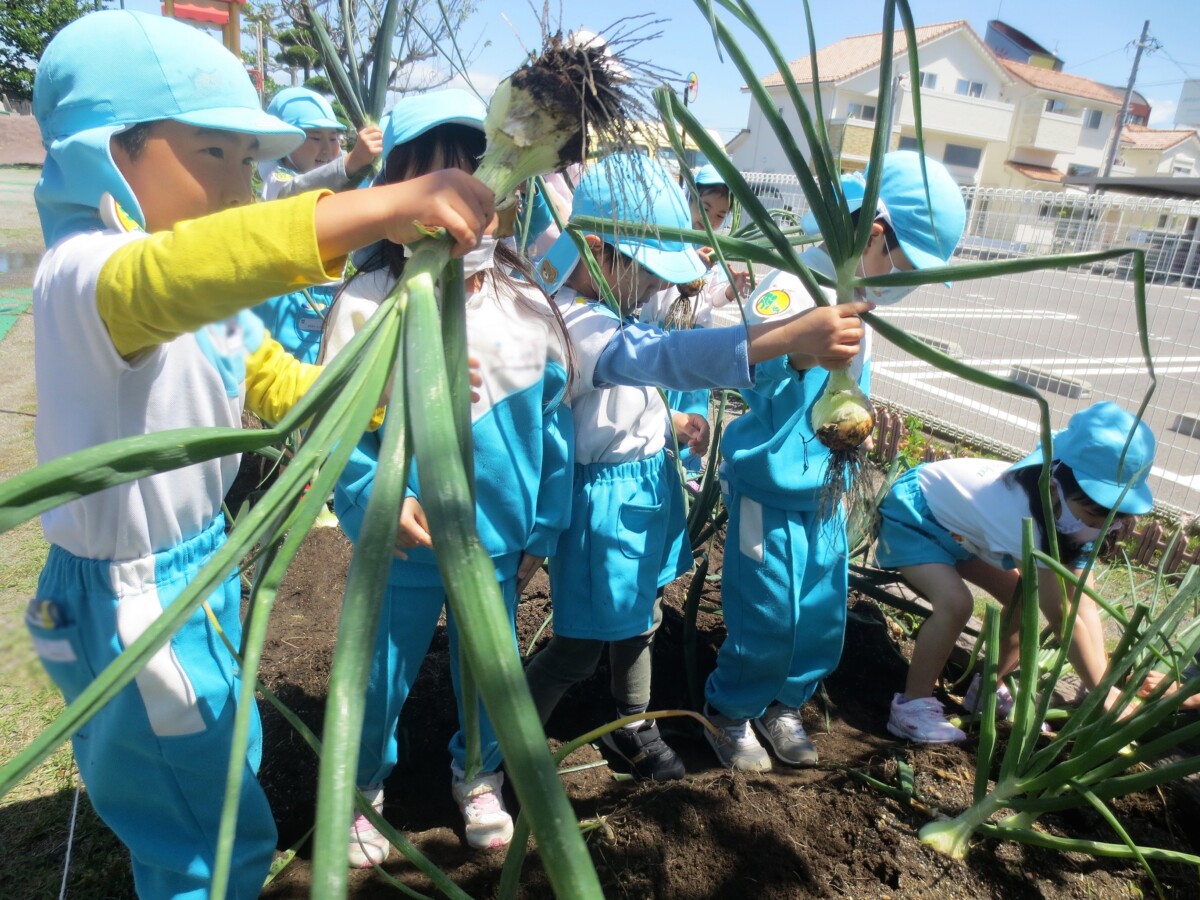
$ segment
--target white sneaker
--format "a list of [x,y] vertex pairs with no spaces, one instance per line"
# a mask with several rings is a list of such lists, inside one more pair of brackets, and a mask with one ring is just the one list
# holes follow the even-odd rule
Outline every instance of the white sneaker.
[[903,693],[896,693],[892,702],[887,728],[894,735],[919,743],[949,743],[963,741],[966,736],[964,732],[953,725],[944,717],[942,704],[933,697],[915,698],[904,701]]
[[482,773],[472,781],[463,781],[460,773],[456,771],[452,783],[452,794],[462,813],[465,825],[465,834],[468,845],[476,849],[500,848],[509,845],[513,832],[513,821],[504,804],[501,792],[504,776],[500,771]]
[[746,772],[767,771],[773,767],[769,754],[756,737],[748,719],[734,719],[715,712],[712,708],[706,705],[703,713],[720,733],[720,738],[706,727],[705,736],[722,764],[735,770]]
[[[369,868],[384,863],[390,852],[390,843],[363,814],[355,812],[350,829],[349,842],[349,867],[354,868]],[[377,812],[381,812],[383,804],[383,790],[381,785],[359,789]]]
[[778,704],[771,704],[761,717],[753,720],[754,727],[772,748],[780,761],[788,765],[802,767],[816,766],[818,759],[817,751],[804,730],[800,710]]

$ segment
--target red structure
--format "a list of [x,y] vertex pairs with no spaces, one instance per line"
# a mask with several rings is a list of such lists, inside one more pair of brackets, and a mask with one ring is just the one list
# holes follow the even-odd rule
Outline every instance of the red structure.
[[207,26],[217,25],[221,27],[223,45],[240,58],[240,7],[246,4],[246,0],[189,0],[189,2],[175,2],[175,0],[163,0],[162,9],[163,16],[200,23]]

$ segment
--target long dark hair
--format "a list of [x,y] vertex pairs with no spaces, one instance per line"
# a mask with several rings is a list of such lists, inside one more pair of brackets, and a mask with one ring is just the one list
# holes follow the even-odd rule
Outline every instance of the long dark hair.
[[[1028,498],[1031,515],[1039,536],[1039,549],[1046,553],[1050,553],[1049,541],[1044,528],[1045,511],[1039,483],[1042,468],[1036,464],[1011,471],[1005,476],[1024,490]],[[1052,476],[1058,483],[1066,500],[1073,501],[1086,507],[1095,514],[1107,516],[1109,510],[1092,500],[1080,486],[1070,466],[1057,459],[1052,465]],[[1110,528],[1103,536],[1100,547],[1100,554],[1106,554],[1115,549],[1116,544],[1126,537],[1131,530],[1135,519],[1133,515],[1119,512],[1114,515]],[[1083,548],[1089,543],[1075,540],[1056,530],[1061,559],[1068,564],[1078,564],[1081,560]]]
[[[486,147],[486,137],[478,127],[456,123],[446,123],[432,128],[411,140],[395,145],[384,162],[383,180],[390,185],[443,168],[457,168],[473,174]],[[498,241],[495,252],[496,265],[487,271],[485,277],[493,279],[493,284],[513,298],[516,303],[540,315],[544,312],[530,302],[524,293],[531,285],[543,294],[552,313],[566,356],[568,379],[575,369],[572,348],[561,313],[541,287],[528,260],[506,241]],[[337,288],[333,304],[357,276],[387,268],[392,278],[400,279],[407,259],[402,246],[385,240],[371,246],[353,276]]]

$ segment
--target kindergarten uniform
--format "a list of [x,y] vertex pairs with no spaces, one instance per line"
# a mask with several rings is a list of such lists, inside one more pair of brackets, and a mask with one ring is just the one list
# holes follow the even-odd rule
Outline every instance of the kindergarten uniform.
[[650,632],[657,624],[658,590],[690,568],[691,552],[686,537],[686,517],[678,476],[665,455],[668,410],[654,384],[674,388],[749,384],[752,378],[748,361],[745,329],[664,332],[631,321],[623,323],[605,304],[580,297],[565,287],[554,296],[568,328],[577,367],[570,392],[576,444],[573,511],[570,526],[562,538],[550,571],[557,635],[612,642]]
[[306,363],[317,363],[319,355],[326,314],[334,298],[336,284],[315,286],[272,298],[254,307],[253,311],[262,321],[271,335],[295,358]]
[[[966,458],[945,460],[919,465],[903,473],[879,506],[880,530],[875,552],[880,566],[895,568],[932,563],[951,565],[976,558],[999,569],[1016,569],[1022,556],[1022,521],[1032,515],[1028,495],[1022,486],[1004,477],[1013,465],[1004,461]],[[1079,565],[1091,551],[1091,543],[1084,546],[1078,561],[1063,560],[1070,565]]]
[[[476,523],[481,543],[492,558],[511,622],[515,621],[517,571],[523,553],[551,557],[570,514],[572,462],[572,420],[566,403],[567,363],[561,335],[544,295],[533,286],[521,286],[524,303],[496,290],[491,278],[467,300],[468,347],[480,362],[483,385],[471,409],[475,467]],[[397,762],[397,723],[447,599],[433,550],[418,546],[407,550],[408,560],[393,559],[375,650],[366,704],[357,782],[361,787],[382,783]],[[326,343],[331,359],[355,333],[355,323],[368,318],[395,283],[388,269],[361,275],[349,283],[332,309]],[[345,531],[357,542],[378,463],[380,437],[365,434],[336,486],[335,509]],[[500,749],[488,717],[480,707],[482,771],[494,771],[500,763]],[[448,611],[451,671],[460,715],[463,721],[456,621]],[[465,768],[465,744],[461,731],[451,739],[450,751],[459,776]],[[407,493],[420,499],[421,489],[414,470]]]
[[[239,427],[243,405],[274,422],[314,380],[318,369],[294,363],[251,313],[233,311],[278,285],[331,278],[317,255],[312,226],[316,194],[278,205],[245,207],[181,224],[172,234],[146,235],[109,203],[103,226],[66,235],[51,245],[40,265],[34,283],[35,358],[39,395],[36,444],[42,463],[109,440],[185,427]],[[138,893],[144,897],[208,897],[239,684],[233,660],[202,608],[197,608],[168,644],[72,739],[76,757],[93,806],[130,849]],[[158,618],[224,543],[223,497],[237,473],[239,458],[233,454],[140,479],[79,499],[43,514],[43,527],[51,548],[27,622],[44,664],[69,703]],[[253,710],[251,738],[240,802],[229,897],[257,897],[273,855],[276,829],[265,796],[255,777],[262,745],[257,712]],[[240,641],[240,583],[235,570],[205,599],[233,646]],[[237,246],[240,278],[234,283],[218,247]],[[230,319],[189,330],[214,316],[213,307],[229,309]],[[143,817],[146,797],[156,806],[152,824]],[[143,347],[128,360],[117,347]]]
[[[783,356],[758,365],[754,387],[741,392],[749,410],[726,426],[722,441],[721,485],[729,515],[722,576],[722,603],[727,636],[706,686],[706,700],[718,712],[735,719],[759,718],[774,700],[794,709],[803,705],[840,659],[845,627],[848,567],[844,512],[839,502],[832,511],[821,509],[821,497],[830,451],[815,438],[811,425],[811,408],[822,392],[829,373],[819,367],[797,373]],[[749,324],[777,321],[812,308],[812,299],[796,277],[776,270],[764,278],[746,303],[745,314]],[[851,370],[865,393],[868,389],[869,331]],[[832,274],[827,254],[815,247],[802,256],[808,267]]]

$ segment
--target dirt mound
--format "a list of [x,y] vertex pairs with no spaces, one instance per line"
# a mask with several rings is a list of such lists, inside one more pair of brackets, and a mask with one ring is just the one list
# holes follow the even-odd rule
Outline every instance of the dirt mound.
[[[859,600],[852,609],[843,662],[805,713],[806,725],[821,755],[822,767],[745,777],[719,768],[700,733],[682,720],[664,720],[663,733],[684,759],[690,773],[683,781],[654,786],[617,779],[596,750],[585,746],[567,764],[594,764],[563,778],[580,820],[592,820],[588,841],[606,896],[681,898],[739,897],[1127,898],[1134,883],[1150,889],[1137,866],[981,840],[965,862],[951,861],[921,844],[915,835],[934,807],[954,812],[970,804],[975,745],[918,747],[892,739],[885,730],[888,702],[903,681],[906,664],[876,606]],[[386,784],[385,815],[471,896],[494,896],[504,855],[465,850],[459,817],[450,797],[447,743],[456,726],[444,628],[439,630],[400,721],[401,761]],[[263,680],[319,733],[350,546],[336,528],[311,532],[279,592],[262,670]],[[298,841],[313,823],[317,761],[279,716],[265,708],[263,779],[279,824],[281,848]],[[1118,816],[1140,843],[1194,851],[1193,810],[1171,795],[1135,797],[1115,804]],[[656,646],[653,708],[688,707],[682,637],[685,578],[668,588],[668,607]],[[612,716],[605,664],[594,678],[570,691],[547,727],[552,743],[571,739]],[[913,767],[924,809],[888,799],[859,783],[846,769],[857,769],[894,784],[900,762]],[[518,635],[524,652],[549,610],[546,580],[539,574],[518,610]],[[310,872],[306,848],[264,893],[266,899],[308,897]],[[1042,822],[1051,831],[1105,841],[1114,839],[1098,815],[1078,812]],[[719,616],[699,613],[697,667],[710,670],[724,633]],[[395,896],[394,890],[372,871],[351,872],[351,897]],[[1194,874],[1182,867],[1156,866],[1168,892],[1182,897],[1195,889]],[[385,866],[388,873],[419,891],[432,891],[430,883],[394,851]],[[524,872],[523,897],[551,896],[534,849]],[[720,604],[717,586],[706,585],[701,608]],[[506,787],[510,809],[517,800]]]
[[0,166],[9,165],[42,165],[45,155],[40,133],[36,120],[32,115],[0,114]]

